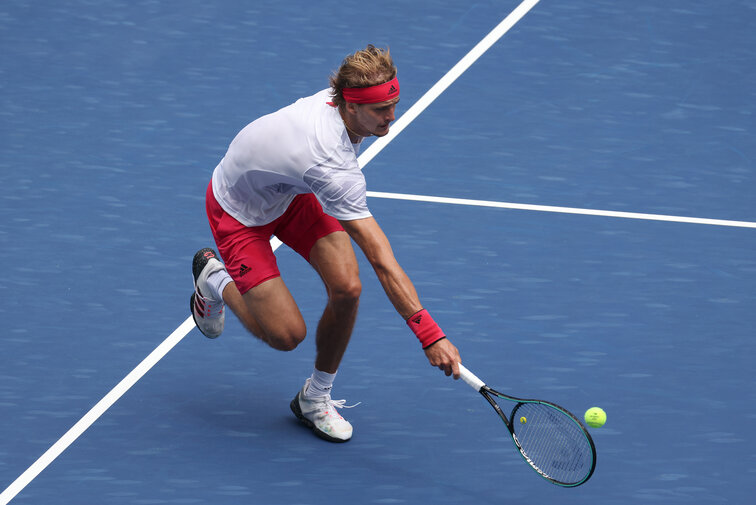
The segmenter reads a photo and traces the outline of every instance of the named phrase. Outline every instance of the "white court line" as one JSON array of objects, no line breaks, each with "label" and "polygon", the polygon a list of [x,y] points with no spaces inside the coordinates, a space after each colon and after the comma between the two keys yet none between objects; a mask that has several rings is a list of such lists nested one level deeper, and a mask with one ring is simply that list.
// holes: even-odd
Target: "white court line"
[{"label": "white court line", "polygon": [[648,220],[710,225],[749,228],[756,228],[756,222],[726,220],[667,215],[614,211],[567,207],[536,205],[491,201],[417,195],[368,191],[368,197],[427,202],[472,206],[501,208],[534,211],[588,215],[632,219]]},{"label": "white court line", "polygon": [[85,431],[132,386],[179,342],[183,339],[190,330],[196,326],[191,315],[133,370],[123,379],[52,446],[39,458],[0,495],[0,504],[5,505],[18,494],[21,490],[66,449]]},{"label": "white court line", "polygon": [[[0,495],[0,505],[6,505],[81,435],[110,407],[195,327],[191,315],[162,343],[98,403],[78,422],[8,487]],[[450,85],[455,80],[530,10],[537,4],[539,0],[525,0],[479,43],[416,103],[392,125],[391,132],[373,143],[358,159],[362,168],[374,157]],[[274,250],[282,244],[276,239],[271,241]]]},{"label": "white court line", "polygon": [[526,14],[537,4],[539,0],[525,0],[516,8],[471,50],[414,104],[398,119],[392,124],[389,133],[385,136],[377,139],[364,152],[359,158],[360,165],[364,166],[374,157],[423,111],[483,54],[507,32]]}]

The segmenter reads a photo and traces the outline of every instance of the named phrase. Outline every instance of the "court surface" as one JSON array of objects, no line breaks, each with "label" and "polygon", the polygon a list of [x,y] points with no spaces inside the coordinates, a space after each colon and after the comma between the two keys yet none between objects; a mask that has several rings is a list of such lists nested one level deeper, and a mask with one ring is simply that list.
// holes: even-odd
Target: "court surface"
[{"label": "court surface", "polygon": [[[754,138],[756,90],[756,4],[752,1],[541,1],[365,167],[369,191],[394,194],[368,201],[430,312],[460,349],[465,365],[493,386],[513,395],[549,399],[580,414],[595,404],[609,413],[605,428],[591,430],[598,449],[598,468],[590,481],[577,489],[560,489],[539,478],[518,456],[498,419],[479,395],[428,366],[417,342],[393,309],[361,254],[363,293],[358,324],[333,394],[359,406],[344,413],[356,427],[352,442],[333,446],[314,437],[293,418],[287,405],[311,371],[315,348],[311,337],[292,354],[273,351],[251,337],[229,316],[223,337],[211,342],[194,329],[11,500],[14,504],[509,504],[746,503],[756,491],[756,386],[754,379],[756,304],[756,145]],[[345,55],[370,43],[391,48],[402,85],[401,115],[518,5],[518,1],[308,2],[6,1],[0,3],[0,238],[3,249],[0,374],[0,492],[6,489],[187,318],[193,253],[213,243],[204,214],[203,194],[212,171],[236,132],[253,119],[327,86],[327,77]],[[284,246],[277,251],[281,270],[312,329],[326,299],[315,272]],[[566,213],[556,207],[738,221],[737,226]],[[549,207],[551,211],[395,199],[397,195],[418,195]]]}]

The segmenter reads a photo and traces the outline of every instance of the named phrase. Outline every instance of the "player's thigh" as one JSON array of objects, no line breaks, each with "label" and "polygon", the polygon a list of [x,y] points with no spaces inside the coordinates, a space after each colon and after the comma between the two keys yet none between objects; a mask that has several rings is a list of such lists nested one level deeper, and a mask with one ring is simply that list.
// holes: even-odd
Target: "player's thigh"
[{"label": "player's thigh", "polygon": [[359,277],[359,267],[351,241],[347,233],[343,231],[336,231],[317,240],[310,253],[310,263],[320,275],[329,292],[329,296],[344,297],[348,299],[358,299],[361,292],[361,285]]},{"label": "player's thigh", "polygon": [[294,347],[306,337],[306,326],[302,315],[292,295],[280,276],[267,280],[245,292],[243,298],[248,310],[262,331],[266,339],[278,342],[283,347]]}]

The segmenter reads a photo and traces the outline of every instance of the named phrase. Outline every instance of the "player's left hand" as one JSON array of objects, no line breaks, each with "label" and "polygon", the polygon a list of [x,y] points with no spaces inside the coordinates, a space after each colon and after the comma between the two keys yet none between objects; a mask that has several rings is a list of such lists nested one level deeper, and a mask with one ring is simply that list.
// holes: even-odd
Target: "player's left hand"
[{"label": "player's left hand", "polygon": [[444,338],[435,342],[424,350],[425,354],[431,365],[440,369],[448,376],[453,375],[454,379],[459,379],[460,375],[458,365],[461,361],[458,349],[452,344],[448,338]]}]

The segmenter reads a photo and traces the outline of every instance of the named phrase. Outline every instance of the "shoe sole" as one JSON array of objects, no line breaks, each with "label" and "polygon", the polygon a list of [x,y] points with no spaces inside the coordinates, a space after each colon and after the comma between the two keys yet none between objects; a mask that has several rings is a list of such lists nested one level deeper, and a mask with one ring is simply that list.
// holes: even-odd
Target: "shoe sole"
[{"label": "shoe sole", "polygon": [[192,263],[192,271],[195,281],[196,282],[202,271],[210,259],[218,259],[217,255],[213,249],[209,248],[203,248],[195,253]]},{"label": "shoe sole", "polygon": [[320,438],[330,442],[339,443],[343,443],[352,439],[340,439],[331,436],[319,429],[308,419],[302,414],[298,399],[299,399],[299,392],[290,403],[290,407],[292,411],[299,420],[313,431],[314,434]]}]

